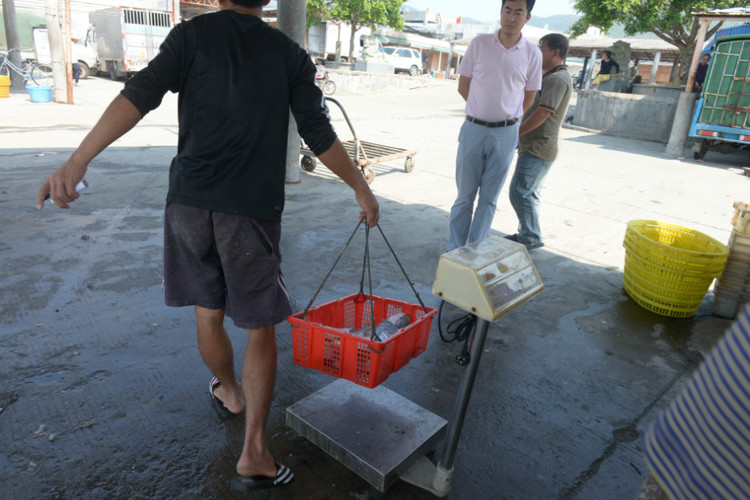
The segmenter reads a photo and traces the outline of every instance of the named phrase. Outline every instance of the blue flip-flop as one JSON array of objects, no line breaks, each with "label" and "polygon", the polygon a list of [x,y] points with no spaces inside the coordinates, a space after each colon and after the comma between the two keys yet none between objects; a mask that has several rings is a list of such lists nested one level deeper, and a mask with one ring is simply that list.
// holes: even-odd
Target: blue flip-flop
[{"label": "blue flip-flop", "polygon": [[232,479],[231,484],[231,489],[235,491],[243,492],[280,486],[291,483],[294,479],[294,475],[289,468],[275,461],[276,469],[276,477],[269,477],[260,475],[250,476],[238,476]]},{"label": "blue flip-flop", "polygon": [[527,250],[531,250],[543,247],[544,243],[540,241],[536,242],[531,242],[520,239],[517,233],[516,234],[512,234],[504,236],[505,239],[519,243],[523,244],[527,249]]},{"label": "blue flip-flop", "polygon": [[536,242],[521,242],[526,246],[527,250],[531,250],[543,247],[544,243],[540,241]]},{"label": "blue flip-flop", "polygon": [[221,385],[219,381],[215,376],[210,380],[209,391],[211,404],[219,416],[223,419],[225,419],[239,415],[238,413],[234,413],[229,410],[224,404],[224,403],[217,398],[214,393],[215,388]]}]

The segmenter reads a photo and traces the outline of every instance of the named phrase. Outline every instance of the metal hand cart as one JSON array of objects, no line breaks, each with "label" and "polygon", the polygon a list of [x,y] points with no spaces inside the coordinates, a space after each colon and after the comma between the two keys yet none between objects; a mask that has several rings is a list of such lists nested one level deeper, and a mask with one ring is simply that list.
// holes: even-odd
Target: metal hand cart
[{"label": "metal hand cart", "polygon": [[[357,136],[350,120],[342,105],[335,98],[325,97],[326,102],[333,102],[339,107],[352,133],[353,140],[342,141],[344,147],[357,166],[361,169],[362,174],[368,184],[373,182],[376,173],[368,166],[405,157],[404,170],[408,173],[412,172],[415,166],[414,158],[416,151],[393,147],[360,140]],[[307,172],[313,172],[317,165],[317,160],[313,152],[301,141],[300,155],[301,154],[301,168]]]}]

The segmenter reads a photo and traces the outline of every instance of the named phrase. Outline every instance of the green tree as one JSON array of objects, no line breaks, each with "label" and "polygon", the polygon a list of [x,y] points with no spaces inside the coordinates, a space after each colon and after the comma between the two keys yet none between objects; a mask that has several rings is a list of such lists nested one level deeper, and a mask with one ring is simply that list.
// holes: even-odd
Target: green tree
[{"label": "green tree", "polygon": [[321,21],[329,18],[331,10],[334,4],[333,0],[306,0],[306,26],[308,29],[315,24]]},{"label": "green tree", "polygon": [[[349,55],[354,54],[354,44],[356,31],[363,27],[368,27],[375,29],[379,26],[389,26],[395,29],[403,29],[403,20],[401,16],[400,9],[405,0],[338,0],[329,11],[329,19],[348,23],[352,29],[349,44]],[[308,0],[308,6],[310,1],[321,1],[319,0]]]},{"label": "green tree", "polygon": [[[686,81],[694,50],[696,45],[700,24],[691,13],[742,6],[747,2],[742,0],[574,0],[573,7],[584,15],[572,27],[570,34],[574,37],[584,33],[589,26],[595,26],[606,32],[616,23],[623,24],[626,33],[631,36],[638,33],[651,32],[661,39],[679,48],[680,71],[678,77],[682,84]],[[719,22],[709,26],[706,36],[706,41],[724,24]]]}]

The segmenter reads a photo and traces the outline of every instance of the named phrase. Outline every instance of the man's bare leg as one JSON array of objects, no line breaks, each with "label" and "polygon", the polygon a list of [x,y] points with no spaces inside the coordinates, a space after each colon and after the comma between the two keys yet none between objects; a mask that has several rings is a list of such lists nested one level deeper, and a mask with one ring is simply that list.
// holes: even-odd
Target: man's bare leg
[{"label": "man's bare leg", "polygon": [[269,477],[276,477],[276,469],[274,460],[266,447],[265,438],[265,428],[270,407],[275,379],[277,360],[277,354],[274,325],[262,328],[247,330],[248,341],[244,356],[242,371],[242,388],[244,393],[246,426],[243,450],[237,465],[237,473],[244,476],[262,475]]},{"label": "man's bare leg", "polygon": [[231,340],[223,326],[224,314],[224,309],[213,310],[195,306],[198,345],[202,358],[209,369],[218,379],[220,384],[214,391],[214,395],[233,413],[241,413],[244,407],[242,389],[234,374],[233,355]]}]

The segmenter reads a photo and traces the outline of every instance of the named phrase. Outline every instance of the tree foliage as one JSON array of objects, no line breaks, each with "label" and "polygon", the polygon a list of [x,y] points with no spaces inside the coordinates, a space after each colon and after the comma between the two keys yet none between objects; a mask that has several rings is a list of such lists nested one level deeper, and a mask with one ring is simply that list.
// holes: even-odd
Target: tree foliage
[{"label": "tree foliage", "polygon": [[[626,34],[633,35],[639,33],[650,32],[679,49],[680,71],[679,75],[682,82],[686,80],[693,53],[696,45],[700,24],[694,17],[692,13],[743,6],[746,1],[738,0],[575,0],[573,7],[584,15],[572,26],[571,35],[575,37],[585,32],[589,26],[595,26],[607,32],[617,23],[623,24]],[[712,23],[706,34],[706,41],[721,27],[722,23]]]},{"label": "tree foliage", "polygon": [[306,26],[308,29],[315,24],[321,21],[329,18],[330,12],[335,3],[331,0],[306,0]]},{"label": "tree foliage", "polygon": [[363,27],[377,28],[379,26],[389,26],[395,29],[403,29],[403,24],[400,9],[405,0],[307,0],[307,23],[308,27],[321,20],[329,20],[345,22],[351,26],[350,49],[349,53],[353,54],[356,31]]}]

